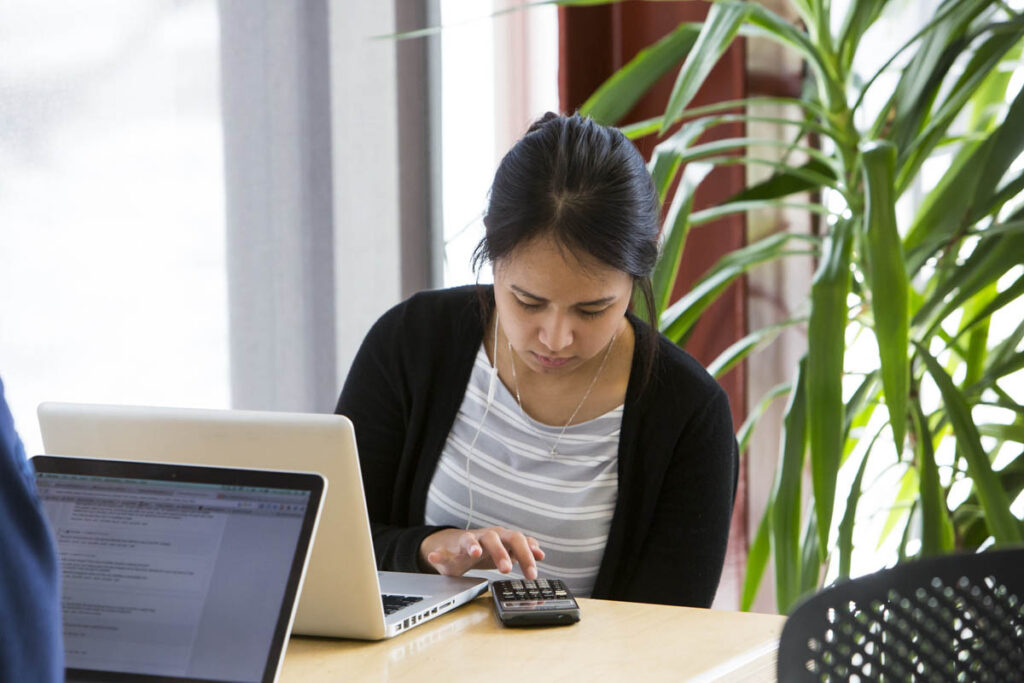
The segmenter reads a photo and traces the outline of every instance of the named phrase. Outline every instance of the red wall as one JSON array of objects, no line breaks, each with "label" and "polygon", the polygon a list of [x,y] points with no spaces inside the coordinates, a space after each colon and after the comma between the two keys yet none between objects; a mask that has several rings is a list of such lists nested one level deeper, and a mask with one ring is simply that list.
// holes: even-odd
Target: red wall
[{"label": "red wall", "polygon": [[[574,112],[613,72],[630,60],[638,51],[669,33],[682,21],[702,21],[708,10],[707,2],[626,2],[612,5],[559,8],[559,78],[560,104],[564,112]],[[745,286],[742,279],[727,290],[705,314],[685,348],[706,366],[747,331]],[[745,244],[745,216],[740,213],[693,229],[688,239],[672,300],[689,290],[697,279],[723,255]],[[747,92],[744,42],[738,41],[727,50],[698,93],[690,107],[745,97]],[[717,204],[742,189],[745,181],[743,166],[718,167],[704,182],[696,194],[694,210]],[[729,568],[741,574],[746,555],[747,533],[745,518],[745,470],[742,466],[726,571],[721,590],[738,590],[738,586],[730,586]],[[657,83],[620,124],[630,123],[662,115],[679,69],[674,69]],[[729,395],[736,428],[746,419],[745,368],[743,363],[719,380]],[[743,136],[743,124],[729,124],[710,131],[701,141]],[[637,142],[648,159],[658,140],[652,135]]]}]

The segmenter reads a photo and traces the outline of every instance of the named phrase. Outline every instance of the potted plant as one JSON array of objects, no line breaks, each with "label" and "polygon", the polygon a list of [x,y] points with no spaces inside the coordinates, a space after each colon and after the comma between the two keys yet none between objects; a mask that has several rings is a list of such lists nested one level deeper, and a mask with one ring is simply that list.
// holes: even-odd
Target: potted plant
[{"label": "potted plant", "polygon": [[[663,253],[655,274],[657,319],[664,334],[683,346],[701,315],[727,286],[757,264],[799,253],[814,253],[818,265],[807,297],[806,316],[754,332],[727,350],[709,369],[720,374],[790,325],[806,325],[808,348],[791,383],[761,401],[788,394],[780,461],[768,507],[751,545],[742,603],[748,609],[771,555],[774,559],[778,609],[786,613],[799,597],[820,588],[826,576],[848,577],[859,502],[870,462],[895,451],[903,478],[887,529],[901,534],[901,558],[1024,541],[1024,526],[1010,507],[1024,486],[1024,407],[1009,381],[1024,370],[1024,322],[1003,335],[990,335],[990,320],[1020,304],[1024,288],[1024,171],[1014,163],[1024,148],[1024,90],[1006,101],[1014,62],[1021,57],[1024,17],[1004,3],[985,0],[943,0],[928,23],[906,37],[874,74],[858,75],[853,67],[863,36],[890,4],[885,0],[852,0],[839,22],[827,0],[790,0],[803,25],[797,27],[758,3],[729,0],[713,3],[704,23],[685,23],[637,55],[593,94],[580,111],[606,124],[617,124],[655,80],[682,63],[663,116],[622,128],[631,138],[660,134],[649,168],[664,201],[679,182],[665,213]],[[804,98],[753,98],[690,109],[693,96],[727,46],[742,35],[766,38],[797,52],[809,66]],[[689,231],[723,214],[792,205],[826,217],[820,237],[781,231],[726,255],[675,304],[668,301]],[[780,146],[778,139],[747,137],[699,143],[702,133],[725,122],[764,120],[750,108],[767,102],[791,105],[800,115],[775,121],[796,131],[781,161],[766,161],[750,151]],[[773,175],[709,210],[693,211],[693,193],[714,165],[771,163]],[[907,221],[897,221],[896,202],[917,182],[927,161],[940,153],[951,159]],[[873,339],[878,352],[871,370],[850,373],[847,340],[859,335]],[[879,106],[867,105],[881,75],[899,75]],[[744,450],[760,410],[755,411],[737,433]],[[848,488],[837,490],[841,467],[854,473]],[[985,418],[984,408],[1000,409],[1007,419]],[[801,490],[806,467],[811,472],[811,491]],[[884,428],[864,435],[864,427],[882,420]],[[821,144],[807,144],[811,132]]]}]

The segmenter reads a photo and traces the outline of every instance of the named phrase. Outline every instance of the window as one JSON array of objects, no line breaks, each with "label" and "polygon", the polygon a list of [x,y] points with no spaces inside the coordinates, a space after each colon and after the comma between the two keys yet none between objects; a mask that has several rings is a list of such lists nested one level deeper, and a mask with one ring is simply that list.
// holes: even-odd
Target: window
[{"label": "window", "polygon": [[[442,197],[445,255],[443,284],[448,287],[477,281],[470,264],[473,250],[483,234],[482,216],[486,207],[487,195],[497,164],[513,143],[525,133],[530,123],[547,111],[558,111],[557,72],[557,9],[553,6],[519,9],[500,14],[502,7],[515,8],[518,1],[483,3],[478,0],[441,0],[442,104]],[[480,273],[480,282],[490,281],[490,272],[485,269]]]},{"label": "window", "polygon": [[229,396],[221,122],[219,99],[219,27],[215,0],[112,0],[96,2],[14,0],[0,6],[0,85],[4,105],[0,113],[0,255],[0,368],[16,423],[29,454],[41,452],[34,408],[45,400],[227,407]]}]

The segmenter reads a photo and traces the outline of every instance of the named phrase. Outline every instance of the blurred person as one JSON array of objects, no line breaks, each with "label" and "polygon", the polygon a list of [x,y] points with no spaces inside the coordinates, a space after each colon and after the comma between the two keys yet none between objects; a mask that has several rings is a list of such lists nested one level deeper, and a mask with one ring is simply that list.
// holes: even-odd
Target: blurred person
[{"label": "blurred person", "polygon": [[5,399],[3,383],[0,379],[0,681],[7,683],[23,682],[47,683],[65,680],[61,625],[59,568],[55,545],[35,489],[34,474],[14,425],[13,419]]}]

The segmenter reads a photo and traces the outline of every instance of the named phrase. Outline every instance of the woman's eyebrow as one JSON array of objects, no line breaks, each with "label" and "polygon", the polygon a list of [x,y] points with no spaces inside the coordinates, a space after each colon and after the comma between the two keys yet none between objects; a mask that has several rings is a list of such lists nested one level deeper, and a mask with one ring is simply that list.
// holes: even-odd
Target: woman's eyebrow
[{"label": "woman's eyebrow", "polygon": [[587,307],[600,306],[605,305],[611,303],[615,300],[615,296],[609,296],[589,301],[581,302],[574,304],[578,307]]},{"label": "woman's eyebrow", "polygon": [[531,293],[515,284],[510,284],[510,289],[521,295],[538,301],[545,302],[547,301],[547,299]]},{"label": "woman's eyebrow", "polygon": [[[611,303],[616,299],[613,295],[589,301],[579,302],[573,305],[580,307],[588,307],[605,305]],[[511,284],[510,288],[522,296],[541,302],[549,301],[543,297],[533,294],[515,284]]]}]

